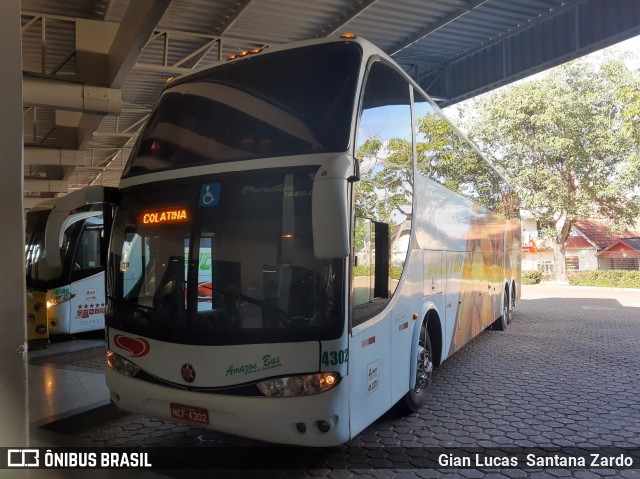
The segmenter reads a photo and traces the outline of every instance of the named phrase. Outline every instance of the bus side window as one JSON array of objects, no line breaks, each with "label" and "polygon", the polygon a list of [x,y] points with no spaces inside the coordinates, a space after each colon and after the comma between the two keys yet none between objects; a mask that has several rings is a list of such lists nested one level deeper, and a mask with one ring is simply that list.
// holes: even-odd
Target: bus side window
[{"label": "bus side window", "polygon": [[410,245],[413,203],[413,179],[414,171],[412,133],[410,85],[402,75],[385,63],[379,61],[371,64],[362,98],[361,116],[358,125],[355,156],[360,162],[360,180],[354,184],[354,194],[355,222],[353,226],[353,254],[359,264],[353,267],[352,282],[353,311],[352,327],[372,318],[383,310],[393,295],[403,271]]}]

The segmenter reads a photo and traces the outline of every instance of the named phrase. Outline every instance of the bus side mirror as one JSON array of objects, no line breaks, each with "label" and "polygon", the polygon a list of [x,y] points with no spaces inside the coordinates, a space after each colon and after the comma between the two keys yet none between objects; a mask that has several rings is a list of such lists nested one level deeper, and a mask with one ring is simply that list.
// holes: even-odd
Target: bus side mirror
[{"label": "bus side mirror", "polygon": [[349,230],[349,218],[348,183],[353,174],[353,163],[348,155],[339,155],[332,158],[320,167],[313,181],[312,204],[312,219],[314,254],[317,259],[346,258],[350,253]]}]

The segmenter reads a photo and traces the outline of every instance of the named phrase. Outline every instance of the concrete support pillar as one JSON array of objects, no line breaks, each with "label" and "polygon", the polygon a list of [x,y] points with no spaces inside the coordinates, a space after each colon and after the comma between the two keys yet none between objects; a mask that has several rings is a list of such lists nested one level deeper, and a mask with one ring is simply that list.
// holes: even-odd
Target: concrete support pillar
[{"label": "concrete support pillar", "polygon": [[[23,146],[21,36],[21,13],[19,0],[1,0],[0,5],[0,37],[4,46],[0,51],[0,63],[3,67],[3,76],[0,94],[0,157],[2,172],[0,179],[0,203],[2,207],[2,227],[0,231],[0,253],[2,257],[0,273],[0,290],[2,294],[2,305],[0,309],[0,319],[2,323],[2,333],[0,337],[0,431],[0,447],[23,447],[28,445],[28,410],[26,338],[25,321],[26,314],[25,293],[23,198]],[[3,477],[23,477],[19,471],[8,470],[2,473]]]}]

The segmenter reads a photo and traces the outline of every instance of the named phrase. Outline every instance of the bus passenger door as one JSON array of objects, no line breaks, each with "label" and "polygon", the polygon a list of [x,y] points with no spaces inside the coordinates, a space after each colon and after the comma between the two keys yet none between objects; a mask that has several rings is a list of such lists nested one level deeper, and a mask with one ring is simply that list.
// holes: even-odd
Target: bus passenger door
[{"label": "bus passenger door", "polygon": [[[370,424],[392,406],[392,391],[394,384],[391,377],[392,349],[393,308],[389,307],[393,296],[398,294],[397,303],[404,299],[406,292],[399,291],[408,252],[411,247],[413,210],[414,160],[411,107],[411,86],[405,77],[392,66],[378,59],[372,59],[369,65],[363,92],[354,154],[359,163],[359,180],[354,183],[354,200],[353,257],[361,261],[352,268],[352,288],[349,373],[351,434],[355,434]],[[403,364],[399,373],[409,377],[410,364]],[[401,306],[399,319],[406,311]]]},{"label": "bus passenger door", "polygon": [[354,232],[354,262],[351,280],[352,289],[351,296],[352,300],[351,333],[349,340],[349,391],[351,434],[359,432],[387,410],[391,406],[390,347],[390,322],[387,317],[391,314],[389,309],[384,310],[389,302],[389,292],[387,287],[381,290],[380,285],[389,282],[388,266],[389,255],[383,253],[388,247],[388,225],[361,218],[356,218]]},{"label": "bus passenger door", "polygon": [[71,299],[67,333],[71,334],[88,331],[104,329],[105,300],[105,280],[103,260],[104,256],[101,252],[101,247],[104,243],[103,238],[105,233],[101,218],[97,220],[92,218],[85,221],[71,262],[71,277],[70,290],[73,294]]},{"label": "bus passenger door", "polygon": [[351,320],[352,332],[349,339],[349,371],[350,423],[352,435],[366,427],[390,407],[391,395],[391,384],[389,360],[390,346],[389,322],[386,317],[390,312],[385,308],[389,300],[388,287],[388,265],[389,255],[383,252],[388,249],[388,225],[361,218],[356,218],[354,232],[354,260],[352,280],[352,316]]}]

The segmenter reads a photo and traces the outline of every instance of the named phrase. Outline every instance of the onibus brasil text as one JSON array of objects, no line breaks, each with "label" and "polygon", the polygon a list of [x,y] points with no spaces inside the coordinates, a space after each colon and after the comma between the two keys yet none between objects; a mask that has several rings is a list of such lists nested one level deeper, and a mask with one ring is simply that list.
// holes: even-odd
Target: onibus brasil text
[{"label": "onibus brasil text", "polygon": [[48,468],[75,468],[92,467],[115,468],[145,468],[152,467],[148,453],[136,452],[55,452],[48,449],[43,456],[43,465]]}]

